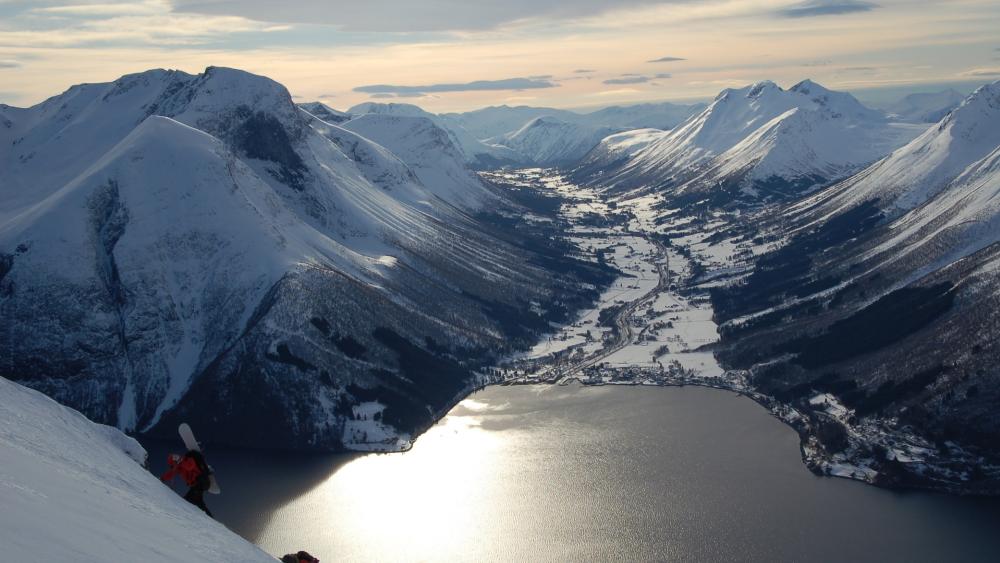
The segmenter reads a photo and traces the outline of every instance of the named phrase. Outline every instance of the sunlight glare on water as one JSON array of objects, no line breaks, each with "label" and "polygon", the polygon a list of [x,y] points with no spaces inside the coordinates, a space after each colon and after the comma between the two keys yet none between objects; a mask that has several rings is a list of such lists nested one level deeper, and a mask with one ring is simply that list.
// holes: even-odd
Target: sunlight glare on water
[{"label": "sunlight glare on water", "polygon": [[339,536],[351,537],[355,545],[366,546],[366,551],[352,556],[372,560],[456,560],[469,551],[465,544],[488,532],[487,519],[476,513],[489,501],[496,483],[495,471],[505,435],[481,429],[482,420],[477,411],[502,409],[467,398],[456,410],[468,414],[451,414],[419,438],[419,446],[404,454],[367,455],[351,461],[309,493],[281,508],[273,517],[269,534],[283,535],[281,522],[292,524],[300,521],[302,511],[324,521]]}]

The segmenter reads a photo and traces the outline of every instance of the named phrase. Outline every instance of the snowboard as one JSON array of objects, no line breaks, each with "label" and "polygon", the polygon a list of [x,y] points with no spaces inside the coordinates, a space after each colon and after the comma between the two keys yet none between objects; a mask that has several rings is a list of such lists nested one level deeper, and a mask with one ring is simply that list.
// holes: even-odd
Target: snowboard
[{"label": "snowboard", "polygon": [[[187,449],[201,452],[201,447],[195,438],[192,430],[187,423],[181,423],[178,428],[179,434]],[[209,477],[210,481],[210,486],[207,492],[217,495],[221,493],[221,491],[215,477],[214,469],[209,464],[210,473]]]}]

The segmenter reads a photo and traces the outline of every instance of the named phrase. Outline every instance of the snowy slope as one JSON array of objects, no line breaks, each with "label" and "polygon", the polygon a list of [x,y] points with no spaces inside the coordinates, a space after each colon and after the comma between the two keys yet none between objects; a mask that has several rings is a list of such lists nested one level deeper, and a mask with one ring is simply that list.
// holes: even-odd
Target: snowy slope
[{"label": "snowy slope", "polygon": [[966,96],[952,89],[931,93],[917,93],[908,95],[886,108],[887,111],[902,120],[911,122],[936,123],[963,102]]},{"label": "snowy slope", "polygon": [[884,255],[886,260],[907,262],[915,277],[956,261],[1000,241],[1000,143],[994,151],[968,168],[939,194],[928,202],[904,215],[894,222],[880,244],[868,251],[868,255]]},{"label": "snowy slope", "polygon": [[1000,143],[1000,81],[979,88],[963,101],[960,106],[923,134],[876,164],[832,189],[803,202],[798,208],[809,209],[812,215],[822,217],[843,212],[865,202],[877,200],[879,206],[891,217],[898,216],[925,203],[943,190],[960,175],[993,152]]},{"label": "snowy slope", "polygon": [[615,132],[607,128],[596,128],[564,121],[551,117],[540,117],[531,121],[516,131],[487,140],[488,142],[509,147],[520,155],[524,161],[543,166],[558,166],[575,164],[600,142],[605,137]]},{"label": "snowy slope", "polygon": [[490,167],[511,164],[519,164],[519,156],[508,148],[482,141],[480,137],[475,136],[454,120],[435,115],[411,104],[366,102],[350,108],[347,113],[354,117],[372,114],[414,117],[422,117],[429,120],[442,129],[446,131],[469,165],[479,167]]},{"label": "snowy slope", "polygon": [[298,103],[300,108],[317,117],[329,123],[341,123],[350,119],[350,114],[336,110],[320,102]]},{"label": "snowy slope", "polygon": [[626,162],[637,153],[663,136],[664,130],[647,128],[648,129],[636,129],[610,135],[604,138],[578,163],[574,175],[590,178],[599,178],[605,171],[610,170]]},{"label": "snowy slope", "polygon": [[85,562],[134,561],[165,562],[210,561],[273,562],[273,558],[190,505],[141,466],[147,455],[140,445],[114,428],[93,423],[80,414],[40,394],[0,377],[0,506],[0,543],[5,561],[62,561]]},{"label": "snowy slope", "polygon": [[864,107],[849,94],[830,91],[807,79],[787,91],[768,81],[757,83],[741,89],[723,91],[709,107],[647,145],[626,161],[606,172],[600,180],[604,186],[627,189],[644,186],[664,186],[678,193],[708,191],[720,185],[732,186],[752,196],[761,185],[788,184],[800,190],[846,176],[860,167],[876,160],[920,133],[923,128],[890,122],[881,112]]},{"label": "snowy slope", "polygon": [[446,131],[437,126],[432,120],[422,116],[404,116],[372,113],[366,114],[344,123],[343,127],[383,146],[408,165],[427,189],[445,201],[467,210],[477,210],[496,200],[496,196],[488,190],[479,177],[466,166],[463,156]]}]

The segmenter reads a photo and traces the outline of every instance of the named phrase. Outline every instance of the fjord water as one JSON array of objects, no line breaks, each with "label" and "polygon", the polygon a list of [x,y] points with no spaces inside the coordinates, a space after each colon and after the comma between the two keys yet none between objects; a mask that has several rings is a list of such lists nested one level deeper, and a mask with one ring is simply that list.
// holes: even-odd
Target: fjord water
[{"label": "fjord water", "polygon": [[[311,456],[286,454],[217,451],[209,453],[225,494],[207,499],[221,521],[274,555],[306,548],[325,561],[592,561],[596,560],[683,561],[995,561],[1000,549],[1000,501],[916,492],[892,492],[851,481],[813,476],[800,462],[797,435],[750,400],[727,392],[701,388],[580,387],[574,386],[491,387],[466,399],[403,454]],[[162,457],[161,444],[151,448],[154,470]]]}]

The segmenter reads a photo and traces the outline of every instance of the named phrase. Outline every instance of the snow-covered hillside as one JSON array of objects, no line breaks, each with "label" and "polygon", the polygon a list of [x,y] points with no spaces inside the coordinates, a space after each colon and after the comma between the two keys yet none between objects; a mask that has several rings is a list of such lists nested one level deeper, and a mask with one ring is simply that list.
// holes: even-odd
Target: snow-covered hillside
[{"label": "snow-covered hillside", "polygon": [[4,561],[58,561],[88,563],[122,561],[174,562],[207,561],[271,562],[275,559],[238,536],[178,496],[142,466],[147,454],[136,441],[108,426],[93,423],[78,412],[56,403],[50,398],[0,377],[0,506],[0,543]]},{"label": "snow-covered hillside", "polygon": [[[370,118],[368,132],[401,151],[402,159],[384,146],[297,108],[286,89],[273,81],[237,70],[211,67],[199,75],[159,70],[126,76],[112,83],[77,86],[32,108],[4,108],[9,124],[0,129],[0,304],[0,375],[32,386],[98,420],[131,430],[156,432],[180,416],[193,423],[212,421],[207,439],[237,444],[274,442],[284,447],[394,449],[474,381],[470,363],[526,341],[591,291],[574,276],[593,274],[593,267],[564,263],[557,278],[549,269],[550,260],[525,249],[527,241],[502,241],[460,208],[492,196],[425,121]],[[373,445],[350,432],[354,405],[378,401],[383,406],[388,438]],[[263,407],[296,414],[266,423],[256,415]]]},{"label": "snow-covered hillside", "polygon": [[[895,484],[941,482],[960,487],[995,487],[995,479],[949,463],[957,459],[997,462],[996,445],[1000,435],[998,363],[1000,359],[1000,326],[994,313],[1000,301],[1000,82],[979,88],[925,134],[857,174],[799,202],[754,216],[747,237],[772,241],[772,251],[752,259],[753,270],[738,283],[715,289],[713,299],[724,337],[718,352],[729,366],[752,370],[757,386],[788,401],[814,391],[832,392],[860,418],[874,417],[888,422],[890,428],[917,429],[922,438],[939,445],[929,451],[944,462],[933,470],[918,465],[891,468]],[[879,431],[862,421],[863,432]]]},{"label": "snow-covered hillside", "polygon": [[954,180],[992,153],[1000,143],[1000,81],[978,88],[953,111],[923,134],[862,173],[797,206],[818,217],[841,213],[869,201],[877,201],[879,207],[891,217],[895,217],[925,203],[946,188]]},{"label": "snow-covered hillside", "polygon": [[931,93],[916,93],[908,95],[886,108],[888,112],[902,120],[911,122],[936,123],[963,102],[966,96],[953,89],[948,89],[943,91]]},{"label": "snow-covered hillside", "polygon": [[446,131],[437,126],[431,119],[423,116],[407,116],[387,114],[369,113],[344,123],[343,127],[385,147],[402,160],[417,176],[423,185],[443,200],[467,210],[478,210],[488,203],[496,201],[496,196],[489,191],[477,175],[467,167],[463,156]]},{"label": "snow-covered hillside", "polygon": [[538,117],[514,132],[490,139],[486,142],[509,147],[521,156],[524,161],[540,166],[559,166],[575,164],[603,139],[615,131],[608,128],[596,128],[564,121],[551,117]]},{"label": "snow-covered hillside", "polygon": [[578,176],[584,176],[596,179],[601,177],[605,171],[613,169],[626,162],[645,147],[661,138],[664,134],[664,130],[648,128],[646,129],[636,129],[610,135],[604,138],[578,162],[574,174]]},{"label": "snow-covered hillside", "polygon": [[371,114],[410,117],[422,117],[432,122],[447,133],[468,164],[478,168],[499,166],[513,164],[524,164],[519,161],[520,157],[509,148],[493,144],[473,135],[460,124],[452,120],[431,113],[411,104],[366,102],[350,108],[347,113],[354,118]]},{"label": "snow-covered hillside", "polygon": [[579,179],[623,190],[646,187],[667,189],[676,194],[723,192],[727,196],[721,199],[784,197],[839,179],[878,159],[923,131],[921,126],[891,122],[880,112],[865,107],[849,94],[830,91],[807,79],[786,91],[768,80],[735,90],[725,90],[707,108],[670,131],[665,132],[616,166],[599,174],[589,167],[580,170]]}]

